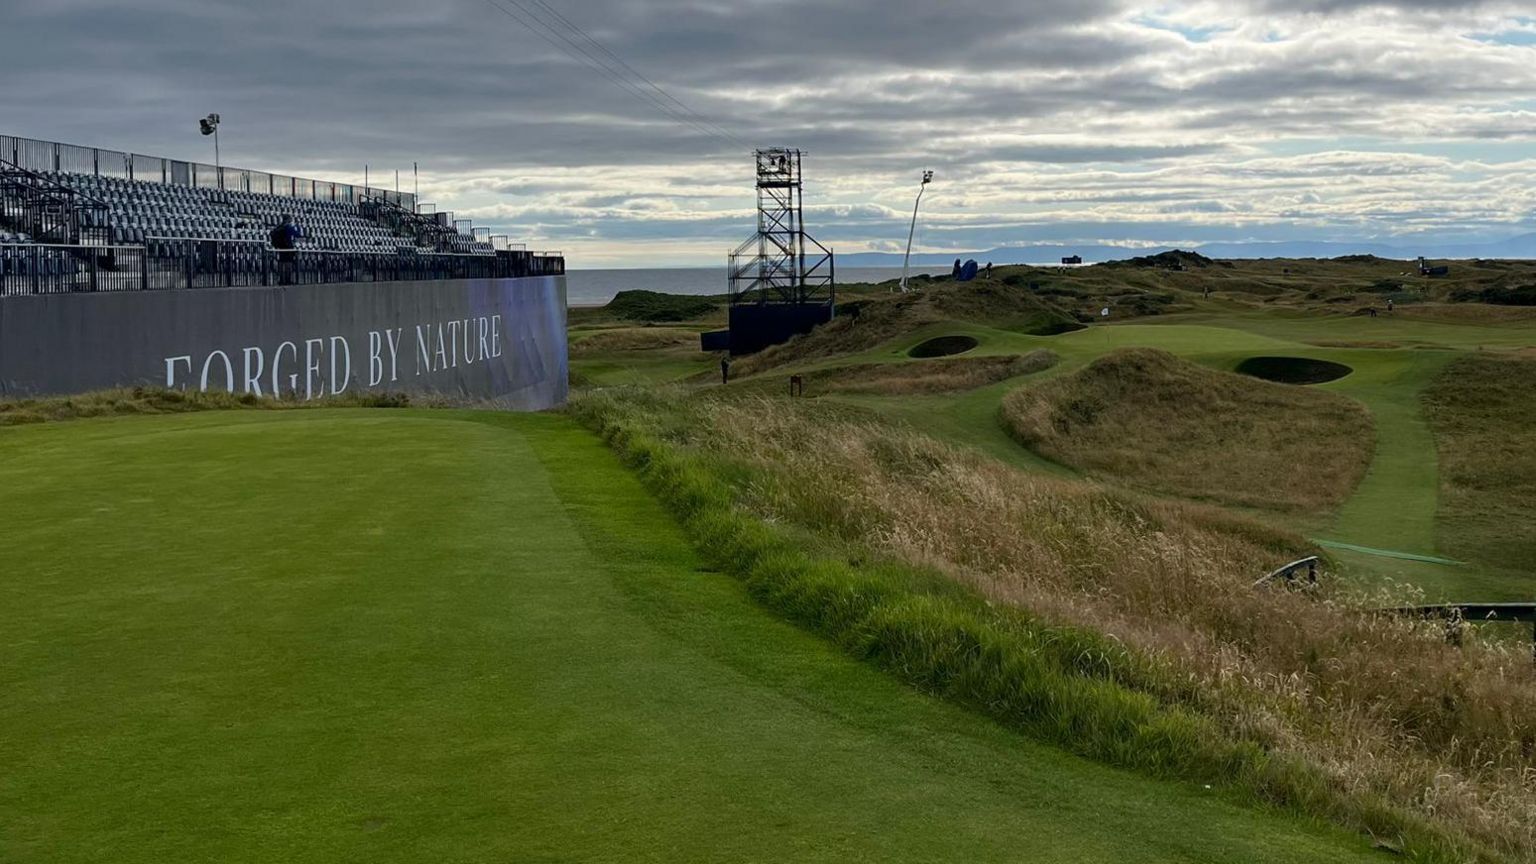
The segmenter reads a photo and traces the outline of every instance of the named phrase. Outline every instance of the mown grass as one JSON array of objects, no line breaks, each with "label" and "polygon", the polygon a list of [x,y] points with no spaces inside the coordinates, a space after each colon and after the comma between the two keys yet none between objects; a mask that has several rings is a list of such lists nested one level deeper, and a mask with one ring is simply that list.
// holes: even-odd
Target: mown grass
[{"label": "mown grass", "polygon": [[1449,364],[1423,395],[1424,407],[1434,433],[1440,463],[1439,532],[1441,547],[1458,558],[1524,570],[1536,577],[1536,456],[1536,358],[1471,355]]},{"label": "mown grass", "polygon": [[1344,501],[1359,483],[1371,461],[1373,432],[1370,415],[1361,405],[1336,394],[1210,370],[1152,349],[1135,349],[1108,354],[1076,372],[1015,391],[1003,401],[1002,416],[1010,431],[1027,447],[1098,477],[1151,490],[1236,505],[1286,510],[1315,511],[1331,509]]},{"label": "mown grass", "polygon": [[1250,589],[1252,578],[1302,549],[1301,540],[1209,508],[1132,498],[1079,482],[1028,475],[874,421],[811,403],[712,397],[696,404],[671,391],[592,394],[579,399],[574,410],[607,437],[676,511],[710,562],[739,575],[764,602],[914,685],[968,704],[1080,754],[1154,774],[1208,782],[1389,840],[1424,860],[1533,860],[1536,796],[1528,786],[1536,737],[1536,685],[1526,652],[1476,638],[1455,650],[1433,626],[1370,615],[1361,609],[1387,599]]},{"label": "mown grass", "polygon": [[1036,745],[988,720],[912,691],[760,608],[730,577],[708,570],[669,517],[599,441],[565,417],[476,412],[316,410],[131,417],[0,430],[0,498],[8,528],[0,552],[0,859],[10,864],[213,862],[662,862],[1035,861],[1043,864],[1372,861],[1366,842],[1296,820],[1251,811],[1200,787],[1150,781]]}]

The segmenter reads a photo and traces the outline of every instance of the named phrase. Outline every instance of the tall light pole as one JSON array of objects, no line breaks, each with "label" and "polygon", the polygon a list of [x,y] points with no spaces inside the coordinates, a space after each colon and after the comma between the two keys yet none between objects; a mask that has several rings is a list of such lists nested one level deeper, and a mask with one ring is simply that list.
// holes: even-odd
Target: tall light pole
[{"label": "tall light pole", "polygon": [[919,192],[915,204],[903,265],[903,274],[900,284],[900,291],[904,293],[908,291],[908,278],[911,249],[915,232],[915,225],[922,197],[927,185],[932,181],[934,172],[926,169],[923,173]]},{"label": "tall light pole", "polygon": [[218,133],[218,128],[221,121],[220,115],[216,113],[210,113],[208,116],[199,120],[200,131],[203,136],[213,135],[215,147],[215,163],[219,188],[223,189],[223,183],[220,148]]}]

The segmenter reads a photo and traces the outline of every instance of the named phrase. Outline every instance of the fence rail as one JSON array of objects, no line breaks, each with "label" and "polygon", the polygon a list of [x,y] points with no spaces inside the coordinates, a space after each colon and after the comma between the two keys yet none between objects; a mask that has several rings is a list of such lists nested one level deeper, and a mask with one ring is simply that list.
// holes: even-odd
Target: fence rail
[{"label": "fence rail", "polygon": [[493,255],[337,252],[317,250],[276,250],[261,242],[152,238],[143,246],[76,246],[37,244],[0,244],[0,296],[116,291],[228,288],[356,282],[409,281],[563,275],[565,261],[558,252],[499,251]]},{"label": "fence rail", "polygon": [[0,158],[37,173],[63,172],[203,188],[276,195],[298,199],[356,203],[367,197],[383,199],[409,210],[415,207],[415,195],[385,189],[288,176],[227,166],[221,167],[201,163],[11,136],[0,135]]}]

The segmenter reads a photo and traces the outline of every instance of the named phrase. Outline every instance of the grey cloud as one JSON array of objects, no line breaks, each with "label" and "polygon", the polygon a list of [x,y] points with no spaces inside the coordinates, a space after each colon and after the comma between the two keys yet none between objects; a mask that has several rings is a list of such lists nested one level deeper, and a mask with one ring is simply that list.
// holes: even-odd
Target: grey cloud
[{"label": "grey cloud", "polygon": [[[1315,151],[1334,150],[1341,135],[1389,142],[1406,135],[1471,142],[1533,140],[1536,130],[1521,102],[1536,84],[1536,65],[1510,47],[1483,46],[1431,29],[1436,17],[1487,3],[1255,1],[1251,15],[1315,35],[1347,22],[1361,38],[1299,39],[1280,48],[1199,46],[1132,24],[1133,0],[889,0],[722,2],[699,0],[548,0],[669,91],[748,141],[805,147],[820,231],[845,243],[881,243],[909,217],[912,174],[921,166],[940,171],[927,236],[936,243],[991,236],[992,224],[1049,229],[1029,221],[1043,207],[1064,224],[1149,235],[1154,218],[1183,230],[1216,231],[1215,217],[1255,211],[1260,226],[1312,184],[1341,184],[1343,177],[1374,178],[1382,184],[1347,191],[1332,185],[1318,208],[1350,209],[1365,219],[1403,211],[1366,200],[1417,172],[1432,174],[1443,201],[1454,201],[1446,168],[1419,161],[1360,158],[1254,161],[1268,143],[1292,139]],[[598,237],[680,237],[727,243],[750,230],[751,189],[744,148],[677,123],[528,33],[483,1],[142,0],[128,7],[99,0],[53,0],[6,9],[0,44],[9,72],[0,99],[5,132],[206,161],[212,148],[194,132],[193,119],[211,110],[223,113],[226,162],[356,181],[368,163],[378,184],[418,161],[442,206],[493,214],[503,228]],[[1490,196],[1490,209],[1464,219],[1508,219],[1536,208],[1529,194],[1510,192],[1505,168],[1475,168],[1454,181]],[[1387,6],[1421,15],[1370,15]],[[1414,220],[1451,209],[1428,206]],[[1332,217],[1312,214],[1312,231]]]}]

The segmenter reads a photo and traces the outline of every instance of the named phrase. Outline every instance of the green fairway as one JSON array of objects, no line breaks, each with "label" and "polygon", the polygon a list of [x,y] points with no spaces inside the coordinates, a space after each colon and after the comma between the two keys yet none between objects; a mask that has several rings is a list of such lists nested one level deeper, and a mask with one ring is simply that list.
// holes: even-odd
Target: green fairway
[{"label": "green fairway", "polygon": [[731,578],[704,571],[672,522],[598,440],[562,417],[460,412],[313,410],[102,419],[0,430],[0,502],[7,515],[0,584],[0,862],[750,861],[1295,862],[1382,860],[1364,839],[1228,802],[1204,790],[1115,772],[1029,741],[982,718],[912,691],[760,609]]}]

